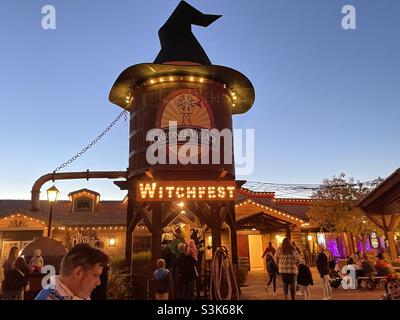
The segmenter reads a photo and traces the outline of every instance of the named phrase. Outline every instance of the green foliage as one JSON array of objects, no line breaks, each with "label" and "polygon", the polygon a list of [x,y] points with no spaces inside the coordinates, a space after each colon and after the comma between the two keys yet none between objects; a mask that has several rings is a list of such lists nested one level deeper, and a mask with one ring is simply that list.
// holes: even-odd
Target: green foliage
[{"label": "green foliage", "polygon": [[372,187],[367,187],[351,178],[347,180],[344,173],[335,178],[335,176],[331,179],[324,179],[323,183],[318,190],[311,197],[316,200],[312,202],[308,214],[311,223],[329,232],[348,232],[364,241],[373,231],[380,236],[381,230],[367,218],[361,210],[355,206],[357,202],[369,193],[381,180],[377,179]]},{"label": "green foliage", "polygon": [[147,273],[151,273],[151,252],[149,251],[142,251],[132,255],[132,261],[133,273]]},{"label": "green foliage", "polygon": [[125,273],[125,269],[118,263],[110,263],[109,273],[108,280],[108,296],[110,300],[124,300],[128,299],[129,289],[128,291],[129,285],[129,274]]},{"label": "green foliage", "polygon": [[129,267],[126,263],[125,256],[121,255],[117,255],[119,256],[114,256],[110,257],[110,264],[115,266],[122,270],[128,267]]},{"label": "green foliage", "polygon": [[141,251],[137,253],[134,253],[132,256],[132,261],[135,262],[141,262],[150,261],[151,259],[151,252],[149,251]]}]

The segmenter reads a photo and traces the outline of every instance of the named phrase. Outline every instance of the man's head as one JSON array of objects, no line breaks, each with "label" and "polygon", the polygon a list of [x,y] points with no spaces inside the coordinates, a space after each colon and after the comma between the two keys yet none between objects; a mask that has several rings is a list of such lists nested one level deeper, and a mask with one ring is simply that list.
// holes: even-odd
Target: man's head
[{"label": "man's head", "polygon": [[272,242],[269,242],[268,246],[269,244],[269,247],[272,247]]},{"label": "man's head", "polygon": [[100,279],[99,277],[102,273],[103,266],[108,265],[108,256],[102,251],[87,244],[78,244],[71,249],[64,257],[62,260],[60,270],[61,281],[71,290],[73,294],[81,298],[85,299],[89,297],[93,289],[100,284]]},{"label": "man's head", "polygon": [[388,294],[392,299],[396,300],[400,300],[400,274],[396,273],[395,273],[387,276],[386,290]]},{"label": "man's head", "polygon": [[318,248],[319,252],[325,252],[325,247],[323,245],[319,245]]}]

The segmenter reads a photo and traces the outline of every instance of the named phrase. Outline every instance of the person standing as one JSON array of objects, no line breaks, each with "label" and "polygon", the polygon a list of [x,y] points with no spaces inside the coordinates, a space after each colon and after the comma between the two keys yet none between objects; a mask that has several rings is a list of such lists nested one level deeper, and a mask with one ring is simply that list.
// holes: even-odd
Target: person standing
[{"label": "person standing", "polygon": [[18,256],[18,247],[12,247],[10,250],[8,258],[4,263],[3,265],[3,269],[4,275],[7,271],[11,270],[14,263]]},{"label": "person standing", "polygon": [[285,299],[286,301],[288,298],[288,292],[290,288],[291,299],[295,301],[295,278],[298,273],[297,265],[300,261],[300,257],[298,253],[292,246],[288,238],[284,238],[281,247],[278,248],[275,255],[275,260],[278,266],[279,273],[281,274]]},{"label": "person standing", "polygon": [[268,246],[265,250],[262,256],[263,259],[265,255],[266,256],[269,252],[273,258],[274,257],[276,252],[276,249],[272,246],[272,242],[269,242]]},{"label": "person standing", "polygon": [[317,269],[320,275],[323,289],[323,300],[332,300],[332,290],[329,281],[329,275],[328,258],[326,254],[325,253],[325,249],[323,245],[319,245],[319,253],[317,259]]},{"label": "person standing", "polygon": [[297,283],[300,285],[300,289],[304,296],[304,300],[310,300],[310,294],[309,285],[313,285],[313,280],[311,272],[309,268],[306,264],[304,260],[301,260],[299,266],[298,264],[298,268]]},{"label": "person standing", "polygon": [[4,283],[4,279],[7,272],[12,269],[12,267],[15,261],[18,256],[18,247],[12,247],[9,252],[9,254],[7,260],[3,263],[2,268],[3,266],[3,273],[4,274],[0,275],[1,284],[0,287],[2,293],[3,291]]},{"label": "person standing", "polygon": [[297,246],[295,242],[296,241],[292,241],[292,245],[294,249],[298,252],[299,255],[301,255],[301,251],[300,250]]},{"label": "person standing", "polygon": [[267,266],[267,271],[269,275],[269,280],[265,289],[268,294],[268,288],[271,283],[273,284],[273,295],[276,296],[276,277],[279,272],[278,267],[274,259],[269,252],[266,256]]},{"label": "person standing", "polygon": [[196,277],[196,268],[197,262],[192,255],[186,253],[186,245],[182,243],[183,244],[179,244],[178,249],[181,253],[178,259],[178,271],[181,293],[181,300],[194,300],[195,287]]},{"label": "person standing", "polygon": [[165,268],[166,264],[165,260],[160,258],[157,262],[157,268],[154,272],[153,277],[154,277],[155,289],[155,300],[168,300],[169,298],[170,282],[170,274],[169,270]]},{"label": "person standing", "polygon": [[29,273],[29,269],[23,257],[17,257],[13,264],[12,268],[6,271],[2,291],[3,291],[2,296],[2,300],[23,300],[25,288],[28,284],[27,274]]}]

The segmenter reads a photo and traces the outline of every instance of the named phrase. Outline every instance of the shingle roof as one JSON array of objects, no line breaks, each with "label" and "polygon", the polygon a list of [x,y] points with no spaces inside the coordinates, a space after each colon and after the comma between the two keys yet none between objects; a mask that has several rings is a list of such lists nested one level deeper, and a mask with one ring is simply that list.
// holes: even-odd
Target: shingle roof
[{"label": "shingle roof", "polygon": [[272,209],[280,210],[288,214],[299,218],[304,221],[308,221],[307,211],[309,210],[309,202],[304,199],[289,199],[292,201],[286,201],[285,199],[281,199],[271,198],[270,193],[267,193],[265,197],[260,196],[258,193],[254,193],[254,196],[246,191],[242,192],[239,191],[236,195],[236,199],[235,200],[237,204],[247,199],[253,200],[253,201],[269,207]]},{"label": "shingle roof", "polygon": [[[81,212],[71,213],[72,201],[58,201],[54,207],[53,215],[53,219],[55,226],[98,225],[126,225],[126,204],[123,204],[122,201],[102,201],[97,204],[95,212]],[[0,200],[0,218],[7,216],[14,213],[19,213],[31,217],[45,221],[49,220],[48,219],[50,207],[47,201],[40,201],[40,210],[35,212],[30,211],[31,207],[31,200]]]},{"label": "shingle roof", "polygon": [[69,193],[68,196],[72,196],[80,193],[85,192],[92,194],[96,196],[100,196],[101,195],[97,192],[86,188],[82,188],[84,189],[77,190]]}]

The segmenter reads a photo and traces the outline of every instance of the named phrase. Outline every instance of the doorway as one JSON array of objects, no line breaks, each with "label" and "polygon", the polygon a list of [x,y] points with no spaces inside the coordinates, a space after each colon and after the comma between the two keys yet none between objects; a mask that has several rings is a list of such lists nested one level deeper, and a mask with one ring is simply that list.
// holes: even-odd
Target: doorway
[{"label": "doorway", "polygon": [[260,235],[248,235],[249,239],[249,246],[250,266],[250,270],[263,270],[264,268],[264,262],[262,258],[261,257],[263,253],[262,236]]}]

